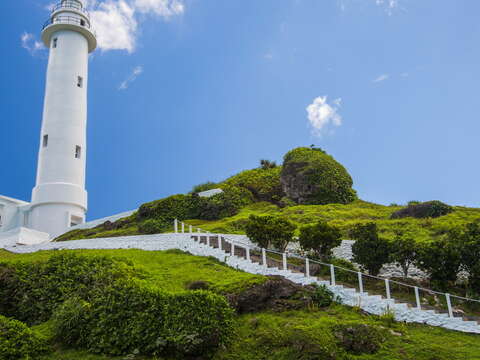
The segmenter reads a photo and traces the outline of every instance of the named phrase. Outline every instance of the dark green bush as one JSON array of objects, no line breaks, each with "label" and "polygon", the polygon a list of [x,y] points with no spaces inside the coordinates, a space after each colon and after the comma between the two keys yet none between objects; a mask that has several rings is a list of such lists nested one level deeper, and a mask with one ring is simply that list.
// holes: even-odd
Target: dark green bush
[{"label": "dark green bush", "polygon": [[392,219],[396,219],[408,217],[421,218],[435,218],[443,216],[448,214],[454,211],[453,207],[450,206],[439,201],[435,200],[436,201],[422,202],[424,203],[413,202],[409,202],[408,206],[393,213],[391,216]]},{"label": "dark green bush", "polygon": [[419,248],[416,264],[419,268],[428,273],[430,281],[432,282],[435,287],[446,291],[450,285],[454,283],[461,268],[462,259],[460,250],[456,239],[452,237],[445,237],[428,243],[422,244]]},{"label": "dark green bush", "polygon": [[251,215],[248,220],[245,230],[246,234],[250,239],[253,242],[264,248],[268,248],[272,246],[280,251],[284,251],[288,244],[292,239],[296,226],[289,220],[273,216],[259,216]]},{"label": "dark green bush", "polygon": [[448,236],[452,242],[456,242],[460,252],[461,262],[461,266],[468,276],[468,291],[480,296],[480,222],[474,222],[468,224],[462,228],[454,229],[449,232]]},{"label": "dark green bush", "polygon": [[311,298],[313,304],[319,307],[327,307],[331,305],[334,300],[334,295],[326,286],[322,285],[323,286],[317,286],[314,292],[312,293]]},{"label": "dark green bush", "polygon": [[134,273],[133,267],[122,261],[106,257],[91,257],[68,254],[61,254],[50,257],[47,261],[24,263],[0,264],[0,313],[26,322],[30,324],[37,324],[48,320],[56,307],[72,296],[78,296],[87,300],[92,296],[92,291],[106,286],[118,279],[129,279]]},{"label": "dark green bush", "polygon": [[183,220],[197,218],[199,213],[199,205],[202,198],[192,195],[186,195],[178,194],[180,195],[175,195],[162,199],[143,204],[139,208],[137,216],[139,223],[147,219],[154,219],[161,222],[166,226],[172,226],[174,219]]},{"label": "dark green bush", "polygon": [[307,225],[300,228],[299,244],[305,251],[313,251],[315,255],[321,259],[331,256],[332,249],[340,245],[341,243],[341,232],[336,226],[332,226],[325,222],[320,221],[312,225]]},{"label": "dark green bush", "polygon": [[154,219],[146,219],[138,225],[139,232],[143,234],[155,234],[162,233],[166,231],[170,228],[171,228],[171,224],[166,225],[163,221]]},{"label": "dark green bush", "polygon": [[278,166],[275,161],[265,160],[267,159],[264,159],[260,160],[260,168],[266,170],[270,169],[275,168]]},{"label": "dark green bush", "polygon": [[351,230],[351,236],[356,242],[352,245],[353,261],[361,265],[362,268],[368,271],[370,275],[377,276],[382,267],[382,266],[390,261],[390,257],[391,247],[389,241],[378,236],[377,227],[375,223],[368,223],[366,224],[358,224]]},{"label": "dark green bush", "polygon": [[211,220],[216,220],[236,215],[241,209],[243,207],[253,202],[252,194],[247,190],[243,188],[225,185],[223,185],[222,188],[223,192],[208,198],[203,198],[199,199],[198,219]]},{"label": "dark green bush", "polygon": [[56,339],[68,345],[85,348],[92,352],[114,355],[122,355],[135,352],[147,355],[169,355],[182,357],[194,354],[198,356],[210,353],[220,346],[226,343],[233,329],[233,311],[223,297],[206,291],[194,291],[178,294],[172,294],[156,289],[138,285],[131,281],[127,282],[119,281],[109,287],[102,289],[88,302],[75,298],[68,301],[58,308],[53,318]]},{"label": "dark green bush", "polygon": [[385,337],[382,331],[376,327],[360,323],[352,322],[350,323],[341,324],[333,326],[333,332],[340,346],[341,346],[348,352],[356,355],[367,354],[374,354],[380,349],[381,345],[385,340]]},{"label": "dark green bush", "polygon": [[345,168],[332,157],[319,149],[302,147],[289,151],[284,157],[284,161],[281,173],[281,182],[284,191],[289,198],[300,204],[311,204],[320,205],[334,203],[348,204],[356,199],[356,194],[352,187],[353,181]]},{"label": "dark green bush", "polygon": [[274,203],[278,203],[285,195],[280,182],[280,177],[281,167],[276,167],[272,168],[268,168],[264,169],[260,168],[244,171],[227,179],[224,183],[226,185],[234,186],[246,189],[252,193],[255,200],[260,201],[266,201]]},{"label": "dark green bush", "polygon": [[413,265],[417,258],[419,247],[413,236],[408,233],[401,230],[396,231],[394,240],[391,245],[391,260],[399,265],[403,269],[404,278],[408,278],[408,272],[411,265]]},{"label": "dark green bush", "polygon": [[5,360],[14,360],[35,359],[49,351],[48,343],[46,339],[23,323],[17,320],[7,318],[0,315],[0,359]]}]

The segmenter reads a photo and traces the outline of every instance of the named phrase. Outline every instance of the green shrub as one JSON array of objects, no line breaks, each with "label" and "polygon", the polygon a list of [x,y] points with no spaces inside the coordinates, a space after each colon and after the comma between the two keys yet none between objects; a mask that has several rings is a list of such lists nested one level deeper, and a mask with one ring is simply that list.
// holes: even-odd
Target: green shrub
[{"label": "green shrub", "polygon": [[257,216],[251,215],[246,226],[246,234],[250,239],[253,242],[264,248],[274,247],[278,250],[283,252],[293,237],[296,226],[291,222],[289,220],[273,216]]},{"label": "green shrub", "polygon": [[418,251],[419,247],[412,235],[401,230],[396,232],[395,238],[391,245],[391,260],[398,264],[403,270],[404,278],[408,278],[408,272],[410,267],[417,259]]},{"label": "green shrub", "polygon": [[283,188],[287,196],[299,204],[312,204],[321,205],[335,203],[348,204],[356,199],[356,194],[352,187],[353,181],[346,169],[331,156],[320,150],[303,147],[289,151],[284,157],[284,161],[281,173],[281,181]]},{"label": "green shrub", "polygon": [[320,221],[312,225],[307,225],[300,228],[299,244],[304,250],[308,251],[312,250],[316,256],[320,258],[320,259],[330,257],[333,249],[341,244],[341,233],[337,227],[331,226],[325,222]]},{"label": "green shrub", "polygon": [[334,295],[326,286],[322,285],[323,286],[317,286],[311,297],[313,304],[319,307],[327,307],[331,305],[333,303],[334,299]]},{"label": "green shrub", "polygon": [[243,188],[251,192],[255,200],[260,201],[266,201],[276,203],[278,203],[285,195],[282,189],[280,178],[281,167],[276,167],[264,169],[260,168],[244,171],[227,179],[223,184]]},{"label": "green shrub", "polygon": [[468,286],[470,291],[477,295],[480,295],[480,222],[474,222],[468,224],[464,227],[451,230],[448,235],[451,241],[457,243],[460,253],[462,270],[464,270],[468,275]]},{"label": "green shrub", "polygon": [[448,214],[454,211],[453,207],[450,206],[439,201],[435,200],[436,201],[431,201],[422,203],[414,202],[409,202],[408,206],[393,213],[391,216],[392,219],[396,219],[408,217],[421,218],[435,218],[443,216]]},{"label": "green shrub", "polygon": [[199,200],[198,219],[209,220],[216,220],[236,215],[240,210],[243,207],[253,202],[252,194],[247,190],[242,188],[224,185],[222,187],[223,192],[208,198],[200,198]]},{"label": "green shrub", "polygon": [[5,360],[12,360],[35,359],[49,351],[49,347],[46,339],[39,334],[28,327],[23,323],[17,320],[7,318],[0,315],[0,359]]},{"label": "green shrub", "polygon": [[377,327],[361,323],[351,322],[352,323],[338,324],[333,327],[334,336],[335,336],[340,346],[341,346],[348,352],[356,355],[367,354],[374,354],[380,349],[381,345],[385,340],[383,333]]},{"label": "green shrub", "polygon": [[260,161],[260,167],[261,169],[266,170],[270,169],[275,168],[278,166],[275,161],[265,160],[267,159],[263,159],[261,160]]},{"label": "green shrub", "polygon": [[139,285],[132,282],[119,281],[108,287],[100,290],[88,303],[78,298],[66,302],[54,313],[53,320],[56,338],[66,344],[83,347],[92,352],[114,355],[123,355],[135,352],[146,355],[168,355],[177,356],[194,355],[198,356],[207,354],[226,343],[233,329],[233,311],[227,303],[224,297],[205,291],[194,291],[176,294],[167,293],[154,288]]},{"label": "green shrub", "polygon": [[199,213],[199,204],[202,198],[192,195],[186,195],[178,194],[180,195],[175,195],[162,199],[143,204],[140,207],[137,215],[138,219],[137,221],[141,222],[147,219],[154,219],[161,222],[166,226],[172,226],[174,220],[176,219],[180,220],[193,219],[197,218]]},{"label": "green shrub", "polygon": [[428,273],[430,280],[434,286],[442,290],[447,290],[449,286],[456,281],[459,272],[461,268],[461,253],[455,238],[451,237],[444,237],[429,243],[422,244],[418,252],[418,257],[416,263],[419,268]]},{"label": "green shrub", "polygon": [[165,231],[170,227],[171,227],[171,224],[167,225],[162,221],[154,219],[148,219],[138,224],[138,228],[140,233],[145,234],[156,234],[161,233]]},{"label": "green shrub", "polygon": [[352,245],[353,261],[359,264],[372,275],[376,276],[379,272],[384,264],[389,263],[391,249],[390,244],[387,240],[378,236],[377,227],[375,223],[369,223],[365,224],[358,224],[352,229],[351,234],[352,238],[357,241]]},{"label": "green shrub", "polygon": [[23,263],[0,264],[0,313],[26,322],[30,324],[37,324],[48,320],[56,307],[72,296],[78,296],[87,300],[92,296],[92,292],[99,288],[103,288],[118,279],[129,279],[134,273],[134,268],[125,262],[106,257],[89,257],[70,254],[60,254],[50,257],[47,261]]}]

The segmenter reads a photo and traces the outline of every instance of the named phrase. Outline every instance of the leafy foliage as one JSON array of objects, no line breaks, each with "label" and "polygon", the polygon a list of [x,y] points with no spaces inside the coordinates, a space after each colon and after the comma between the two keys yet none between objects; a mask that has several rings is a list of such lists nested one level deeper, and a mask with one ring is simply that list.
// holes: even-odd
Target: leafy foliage
[{"label": "leafy foliage", "polygon": [[456,244],[458,248],[461,260],[461,269],[467,272],[469,290],[476,294],[480,294],[480,223],[478,222],[468,223],[464,228],[456,228],[451,230],[448,235],[450,242]]},{"label": "leafy foliage", "polygon": [[437,287],[443,290],[447,289],[449,284],[453,283],[456,279],[461,266],[461,255],[457,244],[452,237],[445,237],[429,243],[423,244],[422,245],[419,251],[417,262],[417,266],[429,274],[430,281]]},{"label": "leafy foliage", "polygon": [[352,323],[347,323],[336,325],[333,330],[336,338],[341,346],[348,352],[356,355],[367,354],[375,354],[380,348],[381,344],[385,341],[385,337],[381,331],[376,327],[356,322],[350,322]]},{"label": "leafy foliage", "polygon": [[171,225],[167,224],[160,220],[154,219],[146,219],[138,225],[139,232],[143,234],[156,234],[161,233],[171,227]]},{"label": "leafy foliage", "polygon": [[58,309],[53,318],[56,338],[68,345],[83,347],[92,352],[119,355],[137,352],[141,354],[184,356],[190,354],[200,355],[214,351],[217,347],[226,343],[233,328],[233,312],[223,297],[204,291],[194,291],[185,293],[171,294],[150,287],[140,286],[132,282],[119,281],[99,291],[88,303],[80,298],[73,298],[67,301]]},{"label": "leafy foliage", "polygon": [[41,355],[46,353],[50,350],[46,339],[23,323],[17,320],[8,318],[0,315],[0,359],[9,360],[14,360],[33,359],[37,358]]},{"label": "leafy foliage", "polygon": [[405,278],[407,278],[409,269],[412,264],[414,264],[417,259],[418,245],[412,235],[403,231],[399,230],[396,235],[395,239],[391,244],[391,260],[398,264],[402,268]]},{"label": "leafy foliage", "polygon": [[35,263],[23,262],[13,264],[7,263],[0,263],[0,313],[30,323],[35,324],[48,320],[56,307],[72,296],[78,296],[88,300],[94,290],[102,288],[118,279],[129,279],[134,273],[134,269],[127,263],[107,257],[87,257],[68,254],[61,254],[50,257],[47,261]]},{"label": "leafy foliage", "polygon": [[325,222],[321,221],[313,225],[307,225],[300,228],[299,244],[304,250],[308,251],[312,250],[317,257],[324,258],[331,256],[332,249],[340,245],[341,243],[341,232],[336,227],[332,226]]},{"label": "leafy foliage", "polygon": [[439,201],[435,200],[436,201],[432,201],[421,203],[411,201],[406,208],[401,209],[393,213],[391,216],[392,219],[396,219],[408,217],[420,218],[435,218],[447,215],[455,210],[450,206]]},{"label": "leafy foliage", "polygon": [[353,261],[359,264],[372,275],[376,276],[384,264],[388,263],[390,259],[390,248],[388,240],[385,239],[378,236],[377,227],[375,223],[370,223],[366,224],[359,224],[353,228],[351,234],[352,238],[356,240],[352,247]]},{"label": "leafy foliage", "polygon": [[264,248],[268,248],[272,246],[281,251],[284,251],[290,241],[292,240],[294,231],[296,227],[293,223],[288,220],[282,218],[271,216],[252,216],[249,217],[246,227],[246,234],[253,242]]},{"label": "leafy foliage", "polygon": [[252,193],[255,200],[258,201],[266,201],[274,203],[277,203],[285,196],[280,182],[280,177],[281,167],[265,168],[260,168],[243,171],[227,179],[224,183],[225,185],[234,186],[246,189]]},{"label": "leafy foliage", "polygon": [[276,168],[278,166],[275,161],[272,161],[263,159],[261,160],[260,161],[260,168],[264,170],[273,169],[271,168]]},{"label": "leafy foliage", "polygon": [[200,198],[199,201],[198,218],[208,220],[216,220],[236,215],[241,208],[253,202],[252,194],[248,190],[238,187],[223,185],[222,188],[223,192],[215,195],[209,198]]},{"label": "leafy foliage", "polygon": [[334,295],[326,286],[322,285],[323,286],[317,286],[314,292],[311,297],[313,304],[321,308],[330,306],[333,302],[334,300]]},{"label": "leafy foliage", "polygon": [[284,161],[281,176],[281,182],[284,190],[288,197],[300,204],[322,204],[337,203],[346,204],[350,203],[356,199],[356,192],[352,189],[353,181],[346,169],[331,156],[319,149],[302,147],[289,151],[284,157]]}]

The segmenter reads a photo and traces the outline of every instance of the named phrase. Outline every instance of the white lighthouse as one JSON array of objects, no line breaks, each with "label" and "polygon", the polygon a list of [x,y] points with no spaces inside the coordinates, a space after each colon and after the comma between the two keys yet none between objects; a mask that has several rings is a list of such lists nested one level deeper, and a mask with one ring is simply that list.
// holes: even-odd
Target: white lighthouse
[{"label": "white lighthouse", "polygon": [[29,222],[32,229],[48,233],[53,237],[65,232],[70,227],[84,222],[87,209],[87,193],[85,189],[86,149],[88,61],[88,54],[96,49],[96,37],[92,30],[88,12],[84,9],[83,0],[63,0],[53,8],[50,18],[43,28],[42,39],[49,52],[42,126],[41,131],[36,182],[36,186],[33,190]]},{"label": "white lighthouse", "polygon": [[89,15],[85,8],[83,0],[63,0],[53,8],[49,19],[43,28],[42,39],[49,52],[42,125],[41,129],[36,184],[32,192],[32,202],[28,203],[0,196],[0,236],[12,236],[19,239],[28,238],[27,242],[51,239],[67,231],[69,227],[85,222],[85,216],[87,209],[87,193],[85,189],[87,109],[88,55],[95,50],[97,43],[95,34],[92,28]]}]

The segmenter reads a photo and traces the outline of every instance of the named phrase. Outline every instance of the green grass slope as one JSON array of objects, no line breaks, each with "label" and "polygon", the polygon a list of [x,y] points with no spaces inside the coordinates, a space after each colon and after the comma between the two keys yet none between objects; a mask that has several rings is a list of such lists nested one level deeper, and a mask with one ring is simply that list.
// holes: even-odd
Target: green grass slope
[{"label": "green grass slope", "polygon": [[[358,310],[339,305],[333,305],[325,309],[309,306],[303,310],[279,312],[264,312],[237,316],[236,327],[230,345],[214,354],[213,360],[238,360],[273,359],[277,360],[302,359],[327,359],[444,360],[453,360],[480,359],[479,336],[466,334],[420,325],[408,325],[392,322],[388,316],[380,317],[366,315]],[[174,292],[184,291],[190,282],[200,280],[210,282],[211,290],[221,294],[238,293],[253,285],[265,282],[265,277],[245,273],[228,267],[211,258],[197,257],[178,251],[151,252],[132,249],[128,250],[77,250],[68,252],[89,256],[112,256],[127,259],[140,271],[142,279],[150,285]],[[376,354],[353,355],[345,351],[338,342],[332,330],[336,325],[367,324],[381,329],[385,340]],[[115,358],[89,354],[81,350],[57,348],[42,360],[64,360],[148,359],[133,355]],[[53,255],[55,251],[38,252],[31,254],[13,254],[0,249],[0,262],[35,262],[44,260]],[[48,336],[49,330],[48,322],[35,328]]]},{"label": "green grass slope", "polygon": [[[401,228],[410,232],[419,241],[426,241],[435,239],[447,232],[451,227],[475,221],[480,219],[480,208],[471,208],[455,206],[453,213],[437,218],[418,219],[414,218],[390,219],[391,214],[403,207],[401,206],[387,206],[357,200],[350,204],[308,205],[301,205],[282,208],[269,202],[257,202],[242,208],[237,215],[213,221],[190,219],[185,222],[212,232],[243,234],[247,220],[250,215],[277,215],[287,218],[299,226],[315,223],[320,220],[326,221],[340,228],[345,239],[349,237],[349,231],[356,223],[376,222],[381,234],[388,238],[393,238],[395,229]],[[106,230],[101,226],[91,229],[72,231],[59,237],[57,241],[106,237],[126,236],[140,234],[135,216],[128,218],[128,225],[116,230]],[[169,231],[173,231],[173,225]]]}]

